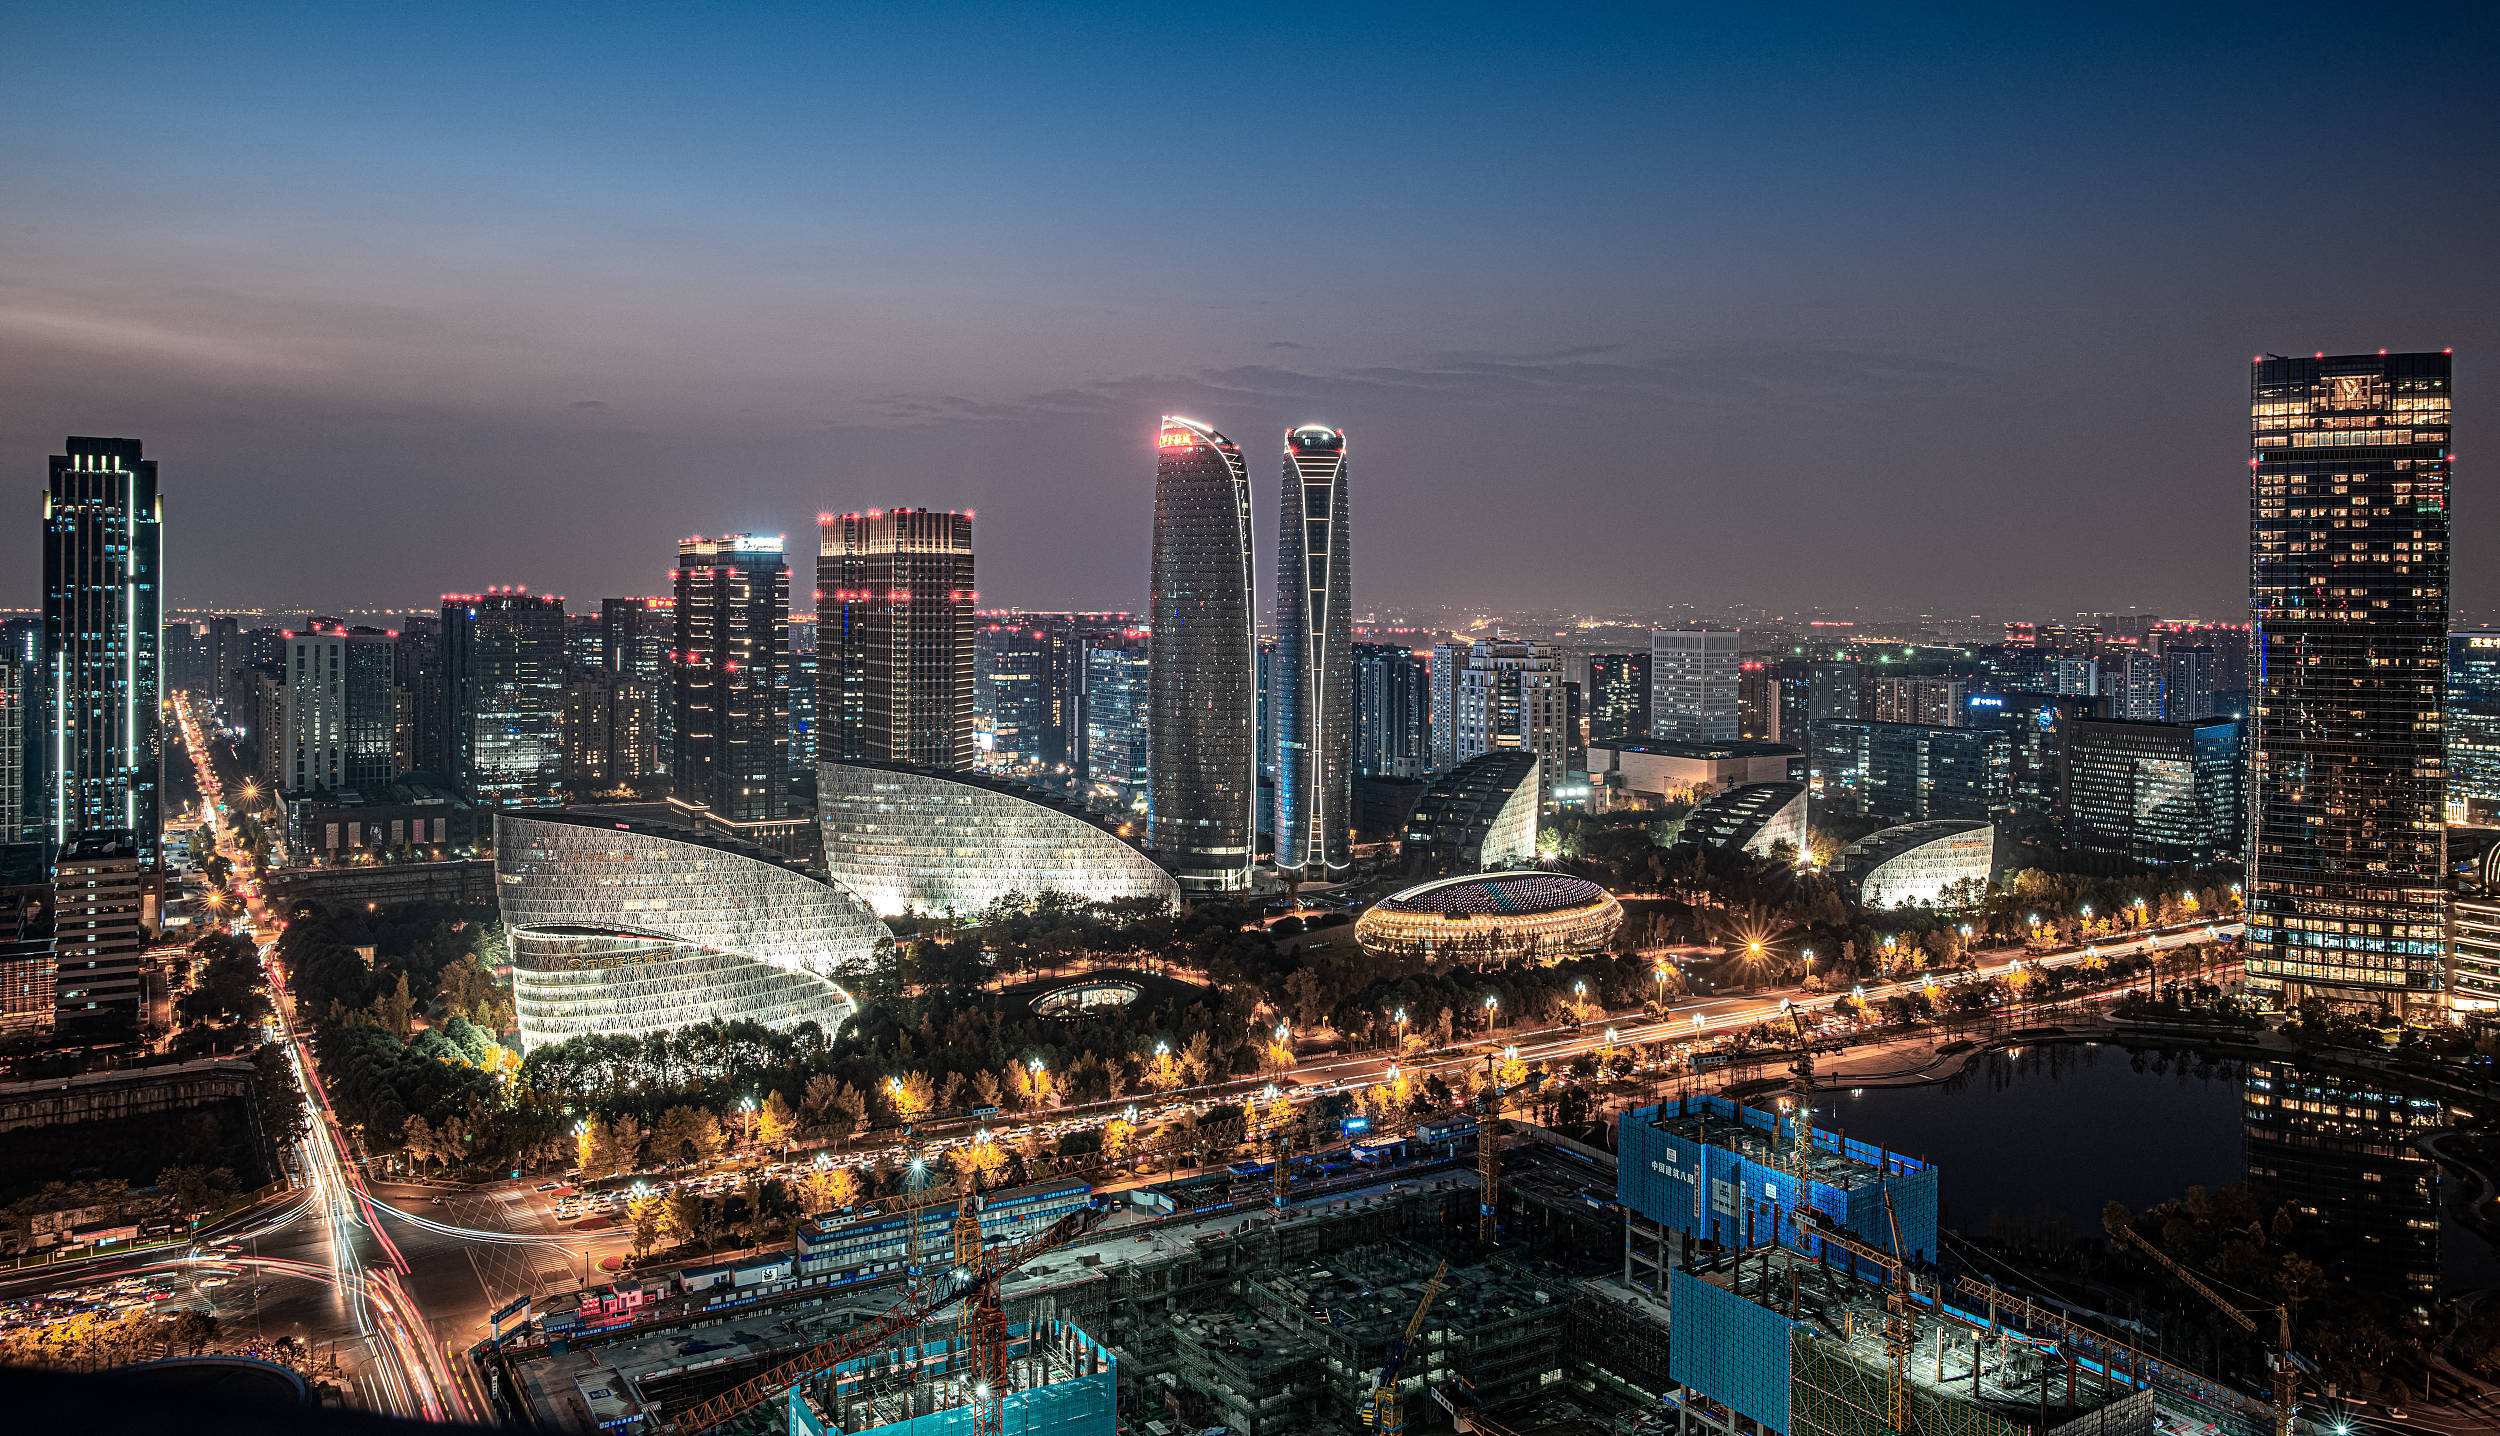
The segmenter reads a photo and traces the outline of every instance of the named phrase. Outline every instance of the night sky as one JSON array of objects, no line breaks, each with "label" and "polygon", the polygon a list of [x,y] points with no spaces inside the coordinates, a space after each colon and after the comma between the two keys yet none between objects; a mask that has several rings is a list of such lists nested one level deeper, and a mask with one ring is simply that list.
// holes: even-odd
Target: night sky
[{"label": "night sky", "polygon": [[1349,430],[1357,601],[1636,610],[1673,603],[1932,607],[1938,611],[2245,613],[2245,366],[2252,353],[2455,347],[2459,387],[2458,608],[2493,606],[2500,503],[2475,456],[2500,390],[2475,361],[2500,346],[2500,6],[1978,7],[1946,15],[1762,7],[1414,9],[811,5],[386,6],[23,4],[0,13],[0,469],[15,473],[21,521],[0,532],[0,606],[35,603],[43,462],[69,433],[139,436],[162,465],[172,603],[351,608],[512,582],[575,599],[661,590],[681,534],[788,532],[807,592],[817,510],[912,505],[975,508],[984,605],[1143,608],[1157,414],[1208,419],[1251,456],[1266,591],[1283,431],[1311,420]]}]

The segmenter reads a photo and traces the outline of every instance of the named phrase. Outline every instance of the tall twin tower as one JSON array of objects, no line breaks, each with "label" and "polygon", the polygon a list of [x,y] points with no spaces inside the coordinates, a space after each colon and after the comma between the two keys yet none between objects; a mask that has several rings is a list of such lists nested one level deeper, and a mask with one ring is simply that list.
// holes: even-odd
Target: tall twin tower
[{"label": "tall twin tower", "polygon": [[[1149,842],[1186,888],[1204,891],[1246,890],[1252,875],[1258,775],[1258,652],[1249,477],[1239,446],[1204,423],[1167,415],[1160,427],[1149,623],[1150,769]],[[1343,431],[1311,424],[1286,435],[1279,510],[1277,637],[1269,688],[1276,748],[1276,864],[1284,873],[1323,878],[1347,867],[1351,793],[1352,709],[1350,527]]]}]

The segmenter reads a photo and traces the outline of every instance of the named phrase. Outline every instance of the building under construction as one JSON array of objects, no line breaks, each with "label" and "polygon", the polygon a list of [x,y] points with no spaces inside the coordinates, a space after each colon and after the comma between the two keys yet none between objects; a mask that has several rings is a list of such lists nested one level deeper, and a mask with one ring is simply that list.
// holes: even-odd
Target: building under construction
[{"label": "building under construction", "polygon": [[2251,1436],[2267,1429],[2260,1403],[1970,1277],[1943,1288],[1933,1271],[1938,1171],[1929,1164],[1798,1123],[1790,1111],[1766,1111],[1703,1095],[1626,1112],[1619,1129],[1617,1187],[1624,1210],[1623,1283],[1665,1297],[1673,1334],[1668,1362],[1678,1429],[1738,1436],[2151,1436],[2160,1412],[2195,1428]]},{"label": "building under construction", "polygon": [[2028,1335],[1983,1314],[1956,1315],[1921,1293],[1895,1303],[1885,1281],[1862,1280],[1832,1262],[1768,1245],[1751,1252],[1730,1252],[1673,1273],[1670,1300],[1675,1318],[1670,1374],[1681,1386],[1682,1431],[1775,1432],[1783,1436],[1882,1436],[1888,1432],[1917,1432],[1924,1436],[2026,1436],[2030,1433],[2090,1432],[2097,1436],[2151,1436],[2155,1394],[2068,1345]]},{"label": "building under construction", "polygon": [[[871,1433],[875,1436],[931,1436],[974,1429],[974,1375],[956,1344],[942,1338],[903,1343],[877,1354],[843,1363],[792,1387],[785,1398],[788,1436],[834,1436],[838,1433]],[[1006,1333],[1006,1363],[1012,1389],[1003,1401],[1002,1430],[1032,1436],[1112,1436],[1116,1430],[1117,1358],[1073,1324],[1057,1320],[1011,1324]]]},{"label": "building under construction", "polygon": [[[1429,1391],[1462,1381],[1484,1405],[1507,1414],[1607,1418],[1657,1410],[1670,1387],[1663,1303],[1612,1279],[1611,1173],[1529,1143],[1505,1153],[1505,1243],[1491,1254],[1476,1248],[1477,1174],[1456,1160],[1275,1209],[1260,1200],[1168,1214],[1124,1203],[1109,1223],[1008,1273],[999,1288],[1005,1431],[1080,1436],[1115,1409],[1135,1425],[1158,1420],[1179,1431],[1226,1426],[1240,1436],[1360,1431],[1369,1386],[1442,1260],[1452,1263],[1410,1349],[1398,1388],[1413,1430],[1440,1414]],[[719,1306],[617,1330],[577,1330],[514,1350],[509,1384],[529,1422],[547,1431],[659,1431],[776,1365],[871,1322],[895,1297],[882,1281],[761,1288],[744,1306]],[[723,1436],[900,1430],[919,1436],[972,1427],[979,1379],[961,1316],[952,1311],[821,1371],[716,1429]]]}]

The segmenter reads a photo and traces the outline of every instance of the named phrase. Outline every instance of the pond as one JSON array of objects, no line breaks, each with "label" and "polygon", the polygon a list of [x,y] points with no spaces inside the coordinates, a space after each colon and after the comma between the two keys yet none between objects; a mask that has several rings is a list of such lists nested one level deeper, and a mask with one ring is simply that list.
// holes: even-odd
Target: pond
[{"label": "pond", "polygon": [[[2278,1191],[2342,1219],[2373,1223],[2448,1290],[2500,1285],[2500,1254],[2448,1215],[2437,1169],[2395,1128],[2426,1120],[2425,1109],[2386,1091],[2277,1063],[2250,1064],[2180,1052],[2130,1050],[2106,1044],[2053,1044],[1986,1055],[1953,1080],[1914,1087],[1834,1090],[1818,1101],[1818,1123],[1940,1166],[1944,1223],[1970,1234],[2036,1242],[2098,1234],[2102,1205],[2114,1199],[2137,1211],[2200,1185],[2215,1189],[2253,1179]],[[2334,1120],[2307,1115],[2321,1106],[2342,1110]]]}]

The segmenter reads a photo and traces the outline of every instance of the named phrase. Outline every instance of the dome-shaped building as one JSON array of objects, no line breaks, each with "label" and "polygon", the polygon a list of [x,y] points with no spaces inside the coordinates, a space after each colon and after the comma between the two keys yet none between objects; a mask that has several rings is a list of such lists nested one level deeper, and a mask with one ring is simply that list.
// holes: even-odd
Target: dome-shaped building
[{"label": "dome-shaped building", "polygon": [[1601,949],[1614,937],[1623,917],[1621,905],[1609,891],[1584,879],[1536,871],[1514,871],[1447,878],[1411,887],[1380,900],[1357,921],[1356,939],[1367,951],[1443,963],[1511,962]]}]

